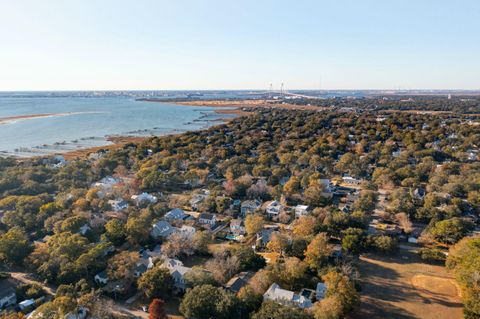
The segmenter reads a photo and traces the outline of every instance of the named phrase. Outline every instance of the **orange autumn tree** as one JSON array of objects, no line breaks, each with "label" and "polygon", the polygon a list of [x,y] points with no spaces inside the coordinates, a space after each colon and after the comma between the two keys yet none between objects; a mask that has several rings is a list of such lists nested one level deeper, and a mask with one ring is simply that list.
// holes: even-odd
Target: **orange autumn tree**
[{"label": "orange autumn tree", "polygon": [[149,319],[168,319],[168,317],[165,311],[165,302],[161,299],[157,299],[157,298],[152,300],[149,307]]}]

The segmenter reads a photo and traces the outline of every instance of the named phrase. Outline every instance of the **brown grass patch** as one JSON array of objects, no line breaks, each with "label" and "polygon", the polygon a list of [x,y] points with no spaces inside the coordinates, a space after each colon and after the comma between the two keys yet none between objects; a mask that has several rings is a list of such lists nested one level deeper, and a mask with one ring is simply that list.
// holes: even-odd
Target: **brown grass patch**
[{"label": "brown grass patch", "polygon": [[459,290],[456,283],[453,279],[420,274],[417,274],[412,277],[411,281],[412,285],[418,289],[422,289],[427,291],[431,293],[436,293],[454,297],[459,296]]}]

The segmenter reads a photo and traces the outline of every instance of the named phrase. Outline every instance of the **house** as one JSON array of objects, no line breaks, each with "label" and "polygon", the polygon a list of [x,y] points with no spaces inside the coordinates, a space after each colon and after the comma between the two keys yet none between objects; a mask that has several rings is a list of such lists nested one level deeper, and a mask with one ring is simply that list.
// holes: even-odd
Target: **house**
[{"label": "house", "polygon": [[142,204],[143,203],[156,203],[157,201],[157,197],[150,194],[143,192],[145,193],[143,193],[139,195],[132,195],[131,198],[136,204],[137,206]]},{"label": "house", "polygon": [[98,182],[96,182],[92,184],[92,187],[97,188],[104,191],[111,190],[113,187],[115,185],[121,182],[119,181],[121,180],[111,177],[112,176],[108,176],[103,178]]},{"label": "house", "polygon": [[164,217],[167,221],[182,220],[186,219],[188,216],[182,209],[178,208],[175,208],[166,213]]},{"label": "house", "polygon": [[86,308],[82,307],[79,308],[73,312],[68,313],[64,318],[67,319],[83,319],[87,318],[87,314],[88,312]]},{"label": "house", "polygon": [[230,207],[228,207],[232,210],[234,210],[241,207],[241,205],[242,201],[238,199],[236,199],[232,201]]},{"label": "house", "polygon": [[177,229],[177,233],[178,232],[184,236],[186,238],[188,238],[194,235],[196,231],[196,230],[194,227],[186,225],[182,225],[181,227]]},{"label": "house", "polygon": [[116,199],[118,200],[108,200],[108,204],[111,206],[112,210],[116,212],[121,211],[127,208],[128,208],[128,202],[124,200],[120,200]]},{"label": "house", "polygon": [[245,226],[242,219],[232,219],[230,223],[230,230],[235,236],[244,235],[246,232]]},{"label": "house", "polygon": [[85,224],[79,228],[79,234],[84,235],[86,235],[89,230],[91,230],[90,226],[87,224]]},{"label": "house", "polygon": [[283,208],[283,204],[282,206],[278,201],[274,200],[275,201],[271,201],[266,207],[265,211],[270,217],[274,217],[279,215],[279,214]]},{"label": "house", "polygon": [[342,178],[343,182],[350,185],[359,185],[362,181],[349,176],[345,176],[343,177]]},{"label": "house", "polygon": [[155,238],[166,238],[176,231],[176,228],[172,227],[168,222],[164,221],[158,221],[158,222],[152,225],[151,236]]},{"label": "house", "polygon": [[55,168],[59,168],[63,167],[68,163],[62,155],[55,155],[54,157],[50,159],[49,164],[50,167]]},{"label": "house", "polygon": [[1,279],[0,282],[0,309],[16,304],[17,300],[15,289],[15,285],[13,281],[9,279]]},{"label": "house", "polygon": [[168,269],[170,273],[174,280],[174,287],[180,291],[185,291],[186,287],[185,275],[192,270],[188,267],[185,267],[181,261],[177,259],[167,258],[166,259],[162,266]]},{"label": "house", "polygon": [[341,212],[345,213],[349,213],[351,212],[351,208],[350,205],[342,203],[341,205],[340,203],[338,207]]},{"label": "house", "polygon": [[253,274],[252,272],[242,272],[233,277],[225,284],[225,288],[229,290],[234,293],[239,293],[240,289],[247,285],[249,280],[252,278]]},{"label": "house", "polygon": [[[153,268],[154,264],[154,260],[158,258],[150,256],[148,249],[147,251],[143,249],[139,251],[139,259],[136,264],[136,269],[135,267],[134,275],[135,277],[139,277],[145,272],[149,269]],[[151,254],[153,252],[151,251],[150,251]]]},{"label": "house", "polygon": [[319,183],[323,186],[322,196],[324,197],[331,198],[333,195],[333,191],[335,188],[330,180],[331,179],[319,179]]},{"label": "house", "polygon": [[95,275],[94,280],[97,284],[101,284],[104,285],[108,283],[108,275],[106,270],[103,270],[103,271]]},{"label": "house", "polygon": [[311,300],[299,294],[296,294],[292,291],[287,290],[283,289],[277,284],[273,283],[265,293],[263,296],[263,299],[273,301],[286,306],[294,306],[299,307],[303,309],[310,308],[312,304]]},{"label": "house", "polygon": [[305,205],[297,205],[294,209],[295,213],[295,217],[298,218],[302,216],[308,215],[309,206]]},{"label": "house", "polygon": [[143,262],[138,262],[134,271],[134,275],[137,279],[139,277],[148,270],[148,266]]},{"label": "house", "polygon": [[192,208],[196,210],[198,210],[200,207],[201,203],[207,198],[210,193],[208,190],[204,190],[203,193],[199,194],[194,194],[191,198],[189,202]]},{"label": "house", "polygon": [[304,297],[311,301],[314,301],[315,291],[311,289],[306,288],[302,288],[299,294],[299,295]]},{"label": "house", "polygon": [[412,194],[414,198],[419,200],[423,200],[426,194],[426,193],[425,189],[421,188],[416,188],[413,192],[413,194]]},{"label": "house", "polygon": [[262,229],[256,236],[256,246],[263,247],[265,247],[270,241],[272,235],[276,230],[273,228],[264,228],[266,229]]},{"label": "house", "polygon": [[316,291],[315,292],[317,301],[321,300],[326,297],[325,296],[327,289],[327,287],[325,283],[323,283],[319,282],[316,287]]},{"label": "house", "polygon": [[240,212],[242,216],[246,216],[246,215],[254,213],[257,209],[259,209],[262,203],[258,200],[245,200],[247,201],[243,201],[240,206]]},{"label": "house", "polygon": [[414,236],[409,236],[407,240],[409,242],[407,243],[417,244],[418,242],[418,238]]},{"label": "house", "polygon": [[200,214],[200,215],[198,220],[200,224],[209,225],[210,227],[214,227],[216,223],[216,216],[215,214],[204,213]]},{"label": "house", "polygon": [[140,254],[151,257],[154,261],[162,256],[161,250],[161,246],[160,245],[156,245],[152,250],[148,249],[142,250],[141,249]]},{"label": "house", "polygon": [[20,311],[24,311],[25,309],[32,308],[35,306],[35,300],[31,299],[28,299],[23,301],[18,304],[18,308]]},{"label": "house", "polygon": [[397,150],[392,152],[392,157],[396,158],[400,157],[401,153],[401,150]]},{"label": "house", "polygon": [[336,244],[334,245],[333,246],[330,255],[330,257],[335,258],[341,258],[342,256],[342,246],[340,244]]},{"label": "house", "polygon": [[115,247],[111,242],[104,240],[100,240],[97,247],[103,248],[102,249],[102,256],[105,257],[114,252],[115,252]]}]

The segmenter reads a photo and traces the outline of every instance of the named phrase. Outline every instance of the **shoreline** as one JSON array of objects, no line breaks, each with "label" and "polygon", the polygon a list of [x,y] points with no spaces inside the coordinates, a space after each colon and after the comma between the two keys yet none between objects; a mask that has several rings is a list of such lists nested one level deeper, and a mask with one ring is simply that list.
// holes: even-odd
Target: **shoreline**
[{"label": "shoreline", "polygon": [[217,108],[230,108],[232,109],[215,110],[216,113],[221,114],[236,114],[242,116],[252,114],[256,108],[269,108],[267,109],[276,108],[293,110],[313,110],[315,111],[328,109],[327,107],[323,107],[310,105],[298,105],[286,103],[280,103],[276,100],[253,99],[231,100],[200,100],[178,101],[166,101],[158,99],[145,98],[143,99],[139,99],[139,101],[155,103],[168,103],[185,106],[201,106]]},{"label": "shoreline", "polygon": [[138,143],[153,137],[151,136],[138,137],[130,136],[110,136],[105,139],[112,144],[107,145],[90,147],[82,149],[75,150],[57,154],[53,153],[52,155],[59,155],[63,156],[67,160],[72,160],[87,157],[90,153],[95,153],[102,150],[108,151],[118,149],[129,143]]},{"label": "shoreline", "polygon": [[6,124],[20,120],[24,120],[42,118],[59,117],[75,115],[88,114],[99,114],[103,112],[97,112],[91,111],[93,112],[74,112],[52,113],[30,114],[24,115],[20,115],[4,117],[0,117],[0,125],[5,124]]},{"label": "shoreline", "polygon": [[[118,135],[106,136],[105,139],[112,144],[100,146],[89,147],[82,149],[75,150],[62,153],[54,153],[51,155],[59,155],[63,156],[67,160],[74,160],[80,158],[85,158],[90,154],[95,153],[102,150],[108,151],[122,148],[124,145],[131,143],[140,143],[146,140],[150,139],[154,137],[161,137],[182,134],[186,132],[180,132],[174,133],[167,133],[167,134],[151,136],[138,136]],[[248,115],[252,114],[252,112],[244,112],[240,110],[235,110],[226,109],[222,110],[215,110],[212,112],[219,114],[233,114],[237,116],[230,118],[219,118],[211,121],[215,124],[209,127],[225,124],[234,119],[241,116]]]}]

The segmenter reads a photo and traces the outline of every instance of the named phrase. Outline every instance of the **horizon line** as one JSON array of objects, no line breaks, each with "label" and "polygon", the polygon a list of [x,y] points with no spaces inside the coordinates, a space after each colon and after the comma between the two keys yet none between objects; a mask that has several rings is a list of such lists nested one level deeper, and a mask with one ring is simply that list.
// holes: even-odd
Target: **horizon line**
[{"label": "horizon line", "polygon": [[[143,92],[154,91],[158,92],[163,91],[201,91],[205,92],[212,91],[249,91],[280,92],[280,90],[274,90],[254,88],[248,89],[225,89],[220,88],[216,89],[32,89],[10,90],[4,90],[0,89],[0,93],[25,92],[118,92],[122,91],[131,92]],[[410,88],[406,89],[396,88],[389,89],[373,88],[366,89],[362,88],[347,88],[316,89],[298,88],[294,88],[290,89],[285,89],[284,92],[293,91],[315,91],[319,92],[338,91],[388,91],[399,92],[412,91],[435,92],[480,92],[480,88],[476,89],[450,88],[444,88],[440,89],[436,88]]]}]

